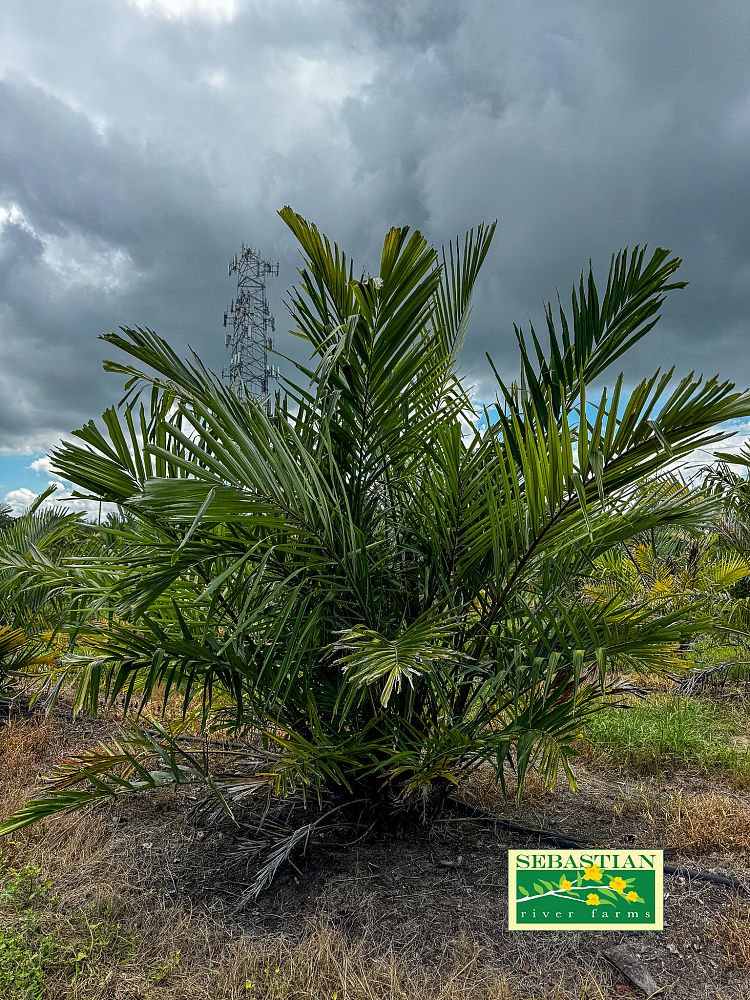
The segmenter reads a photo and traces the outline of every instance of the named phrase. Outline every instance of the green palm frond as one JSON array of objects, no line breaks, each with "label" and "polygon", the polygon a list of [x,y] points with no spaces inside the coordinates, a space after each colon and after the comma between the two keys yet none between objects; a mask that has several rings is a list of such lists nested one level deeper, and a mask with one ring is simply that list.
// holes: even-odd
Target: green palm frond
[{"label": "green palm frond", "polygon": [[[561,407],[578,395],[581,387],[591,383],[650,331],[658,321],[660,308],[668,291],[685,287],[685,282],[669,280],[680,266],[679,258],[671,257],[668,250],[658,248],[646,263],[646,248],[635,247],[629,254],[626,249],[613,256],[603,297],[598,291],[591,266],[586,278],[582,273],[578,288],[572,290],[570,315],[566,314],[558,299],[557,320],[551,303],[545,308],[549,346],[545,352],[533,327],[528,335],[532,345],[519,327],[515,328],[521,355],[521,384],[532,399],[537,410],[546,419],[550,401],[545,397],[549,392],[554,415],[559,416]],[[615,387],[615,413],[621,393],[621,382]]]},{"label": "green palm frond", "polygon": [[441,667],[446,664],[455,664],[462,659],[462,653],[453,646],[459,621],[431,614],[402,628],[392,640],[371,629],[359,625],[340,632],[334,647],[335,654],[348,682],[355,690],[381,683],[380,704],[387,707],[392,695],[400,693],[405,681],[413,690],[414,680],[430,673],[439,686],[443,676]]}]

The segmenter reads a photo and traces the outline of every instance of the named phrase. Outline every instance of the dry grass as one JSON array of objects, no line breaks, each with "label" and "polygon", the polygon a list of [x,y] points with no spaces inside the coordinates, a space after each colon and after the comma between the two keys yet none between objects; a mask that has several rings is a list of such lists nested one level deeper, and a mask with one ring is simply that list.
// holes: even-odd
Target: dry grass
[{"label": "dry grass", "polygon": [[745,972],[750,970],[750,908],[746,902],[735,900],[727,912],[718,914],[714,926],[714,937],[721,950],[726,967],[731,970]]},{"label": "dry grass", "polygon": [[0,726],[0,761],[4,785],[20,784],[34,772],[49,756],[52,735],[55,731],[55,727],[51,720],[34,717],[27,717],[12,720],[8,724]]},{"label": "dry grass", "polygon": [[26,793],[33,785],[49,759],[55,729],[50,720],[29,718],[14,720],[0,727],[0,789],[3,812],[8,814],[21,805],[25,799]]},{"label": "dry grass", "polygon": [[657,785],[642,782],[621,792],[611,809],[616,818],[639,818],[658,832],[659,842],[678,849],[683,853],[695,855],[717,853],[750,854],[750,806],[745,796],[732,790],[718,791],[686,791],[679,789],[665,789]]},{"label": "dry grass", "polygon": [[[568,985],[530,993],[521,988],[517,979],[486,960],[480,947],[466,935],[445,943],[428,968],[417,949],[392,948],[387,927],[368,924],[366,933],[354,936],[321,917],[260,935],[226,919],[220,908],[214,913],[146,894],[131,881],[126,853],[107,838],[87,855],[80,847],[94,842],[95,826],[88,815],[77,830],[60,831],[57,845],[35,844],[35,856],[54,858],[56,872],[71,872],[70,880],[56,875],[45,896],[32,900],[36,941],[55,940],[55,959],[45,967],[46,996],[69,1000],[241,1000],[457,1000],[514,1000],[521,996],[544,1000],[597,1000],[606,996],[607,979],[582,971],[579,989],[572,994]],[[0,904],[0,926],[9,929],[19,920],[20,907]],[[47,877],[43,867],[35,883],[44,884]],[[29,910],[25,899],[22,903],[27,922]],[[2,1000],[17,1000],[11,992]]]},{"label": "dry grass", "polygon": [[689,794],[678,791],[670,796],[665,809],[668,843],[696,853],[724,851],[750,852],[750,808],[746,798],[736,795],[722,794],[713,792]]},{"label": "dry grass", "polygon": [[483,766],[471,774],[470,779],[460,782],[459,797],[468,804],[478,809],[492,813],[502,812],[511,803],[540,804],[552,801],[560,790],[567,791],[567,782],[558,781],[556,786],[551,787],[544,783],[536,771],[528,771],[520,796],[516,792],[516,777],[509,769],[506,773],[507,792],[504,796],[491,766]]},{"label": "dry grass", "polygon": [[480,954],[476,949],[459,941],[439,980],[426,972],[409,954],[395,954],[390,948],[380,951],[364,940],[350,941],[337,930],[321,925],[309,927],[302,941],[292,942],[281,936],[264,944],[256,942],[248,949],[246,941],[236,941],[224,958],[217,977],[218,995],[233,1000],[250,996],[267,1000],[290,1000],[297,997],[344,998],[348,1000],[379,1000],[383,998],[397,998],[405,1000],[462,1000],[475,997],[479,1000],[511,1000],[516,994],[507,978],[497,972],[492,973],[482,967]]}]

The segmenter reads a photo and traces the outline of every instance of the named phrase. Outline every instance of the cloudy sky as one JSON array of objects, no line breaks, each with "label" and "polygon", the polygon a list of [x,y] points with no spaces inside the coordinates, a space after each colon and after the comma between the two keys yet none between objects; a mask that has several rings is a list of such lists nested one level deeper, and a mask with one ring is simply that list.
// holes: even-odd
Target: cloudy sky
[{"label": "cloudy sky", "polygon": [[296,251],[275,211],[286,203],[314,220],[367,267],[375,262],[379,240],[391,224],[416,225],[438,244],[482,219],[500,219],[496,241],[482,277],[463,365],[480,398],[487,387],[485,350],[510,374],[516,370],[511,323],[540,318],[542,301],[569,286],[589,258],[605,273],[611,251],[636,243],[668,246],[683,257],[688,288],[668,303],[663,322],[627,364],[631,380],[661,365],[721,373],[750,385],[750,6],[740,0],[630,0],[525,0],[64,0],[4,0],[0,9],[0,493],[19,508],[50,479],[44,453],[62,436],[120,397],[118,381],[100,370],[105,348],[95,335],[122,325],[149,325],[179,345],[193,345],[215,369],[224,363],[222,313],[233,291],[225,263],[244,239],[282,265],[268,291],[280,334],[286,328],[281,293],[295,279]]}]

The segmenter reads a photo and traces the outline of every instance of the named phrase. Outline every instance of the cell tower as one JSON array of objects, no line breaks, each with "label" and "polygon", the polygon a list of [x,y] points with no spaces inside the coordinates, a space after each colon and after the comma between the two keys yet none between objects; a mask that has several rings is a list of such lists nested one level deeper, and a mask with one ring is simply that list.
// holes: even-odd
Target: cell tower
[{"label": "cell tower", "polygon": [[279,276],[279,264],[265,261],[257,251],[243,243],[240,251],[229,263],[228,274],[237,273],[237,292],[229,307],[224,313],[225,345],[229,352],[229,366],[223,370],[223,377],[241,399],[263,401],[270,406],[269,381],[278,377],[278,367],[268,365],[268,350],[273,348],[272,334],[275,330],[275,322],[269,311],[266,295],[265,279],[268,275]]}]

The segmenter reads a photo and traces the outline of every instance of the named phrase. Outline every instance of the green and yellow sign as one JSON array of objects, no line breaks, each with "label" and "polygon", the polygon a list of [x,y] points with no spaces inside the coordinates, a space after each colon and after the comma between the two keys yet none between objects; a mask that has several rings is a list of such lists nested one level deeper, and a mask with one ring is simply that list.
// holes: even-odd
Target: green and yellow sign
[{"label": "green and yellow sign", "polygon": [[659,850],[557,850],[512,850],[508,852],[509,876],[509,929],[516,930],[663,930],[663,852]]}]

